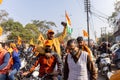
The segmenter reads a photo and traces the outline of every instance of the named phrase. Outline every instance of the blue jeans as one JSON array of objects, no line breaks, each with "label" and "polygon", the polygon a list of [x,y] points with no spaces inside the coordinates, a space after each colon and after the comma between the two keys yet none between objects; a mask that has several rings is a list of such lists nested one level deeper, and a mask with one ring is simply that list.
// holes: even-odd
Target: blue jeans
[{"label": "blue jeans", "polygon": [[14,77],[14,76],[17,72],[17,70],[15,69],[11,71],[8,76],[9,80],[15,80]]},{"label": "blue jeans", "polygon": [[0,74],[0,80],[6,80],[7,79],[7,75],[5,74]]}]

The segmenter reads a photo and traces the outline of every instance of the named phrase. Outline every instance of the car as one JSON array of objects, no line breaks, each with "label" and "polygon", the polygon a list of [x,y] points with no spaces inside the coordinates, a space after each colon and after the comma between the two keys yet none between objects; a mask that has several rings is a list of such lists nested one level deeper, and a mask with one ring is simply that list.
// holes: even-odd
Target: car
[{"label": "car", "polygon": [[118,68],[120,69],[120,48],[117,48],[117,49],[113,51],[112,56],[112,60],[113,62],[117,67]]}]

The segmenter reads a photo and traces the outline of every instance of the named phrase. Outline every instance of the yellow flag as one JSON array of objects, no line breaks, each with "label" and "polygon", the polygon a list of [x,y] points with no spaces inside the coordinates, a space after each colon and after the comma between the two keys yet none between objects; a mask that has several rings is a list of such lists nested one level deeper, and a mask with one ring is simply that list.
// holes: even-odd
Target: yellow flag
[{"label": "yellow flag", "polygon": [[33,38],[30,40],[30,45],[34,45]]},{"label": "yellow flag", "polygon": [[4,0],[0,0],[0,4],[2,4],[2,1]]},{"label": "yellow flag", "polygon": [[83,31],[83,35],[84,37],[88,37],[88,33],[84,30],[81,31]]},{"label": "yellow flag", "polygon": [[17,42],[20,46],[22,42],[22,39],[19,37],[21,36],[18,36],[18,41]]},{"label": "yellow flag", "polygon": [[1,36],[3,31],[2,27],[0,27],[0,36]]},{"label": "yellow flag", "polygon": [[44,42],[44,38],[42,34],[40,32],[39,38],[38,36],[38,41]]}]

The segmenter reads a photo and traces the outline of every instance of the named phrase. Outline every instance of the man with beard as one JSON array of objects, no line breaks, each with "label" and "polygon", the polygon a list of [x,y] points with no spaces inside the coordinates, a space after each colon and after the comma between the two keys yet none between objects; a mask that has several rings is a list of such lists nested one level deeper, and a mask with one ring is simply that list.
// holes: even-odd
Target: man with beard
[{"label": "man with beard", "polygon": [[85,41],[84,41],[82,36],[78,36],[80,37],[77,37],[77,41],[79,49],[80,49],[87,52],[90,56],[93,61],[93,56],[92,52],[89,47],[85,44]]},{"label": "man with beard", "polygon": [[[36,61],[34,65],[30,70],[31,71],[24,72],[23,75],[26,75],[34,71],[35,67],[39,66],[37,65],[40,64],[39,75],[39,76],[41,79],[44,75],[49,74],[50,74],[50,78],[52,78],[52,80],[57,80],[57,76],[60,74],[61,74],[62,67],[62,63],[60,57],[58,56],[59,55],[54,52],[52,52],[52,45],[53,45],[51,41],[52,40],[47,40],[45,43],[45,55],[41,55],[37,61]],[[54,69],[57,62],[57,69],[55,72]],[[46,55],[51,55],[49,57]]]},{"label": "man with beard", "polygon": [[97,80],[97,73],[95,69],[95,67],[92,60],[91,59],[87,52],[86,52],[82,50],[77,47],[77,43],[75,39],[72,39],[67,42],[67,46],[69,50],[69,54],[67,56],[65,60],[64,71],[64,80]]}]

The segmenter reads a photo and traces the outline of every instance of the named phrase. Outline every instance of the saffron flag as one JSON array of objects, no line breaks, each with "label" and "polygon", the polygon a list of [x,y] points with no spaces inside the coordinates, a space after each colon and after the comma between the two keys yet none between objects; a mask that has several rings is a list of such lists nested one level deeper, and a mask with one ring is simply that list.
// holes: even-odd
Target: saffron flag
[{"label": "saffron flag", "polygon": [[2,27],[0,27],[0,36],[1,36],[3,31]]},{"label": "saffron flag", "polygon": [[81,31],[83,31],[83,35],[84,37],[88,37],[88,33],[84,30]]},{"label": "saffron flag", "polygon": [[42,34],[40,32],[39,38],[38,36],[38,41],[44,42],[44,38]]},{"label": "saffron flag", "polygon": [[21,36],[18,36],[18,42],[17,40],[18,45],[21,45],[22,41],[23,40],[19,37]]},{"label": "saffron flag", "polygon": [[33,38],[30,40],[30,45],[34,45]]},{"label": "saffron flag", "polygon": [[0,4],[2,4],[2,1],[4,0],[0,0]]},{"label": "saffron flag", "polygon": [[65,15],[67,23],[67,31],[70,35],[73,31],[73,30],[71,26],[71,21],[66,11],[65,10]]}]

